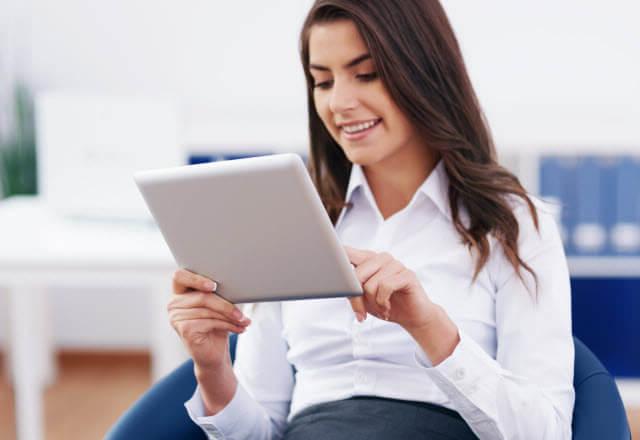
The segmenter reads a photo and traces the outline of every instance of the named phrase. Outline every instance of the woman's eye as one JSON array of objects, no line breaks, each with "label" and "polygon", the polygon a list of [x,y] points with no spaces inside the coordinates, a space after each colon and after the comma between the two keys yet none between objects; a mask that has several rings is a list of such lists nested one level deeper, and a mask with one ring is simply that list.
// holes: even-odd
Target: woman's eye
[{"label": "woman's eye", "polygon": [[356,75],[357,78],[362,80],[366,82],[372,81],[378,78],[378,76],[377,72],[373,72],[369,73]]},{"label": "woman's eye", "polygon": [[325,81],[317,83],[314,84],[314,88],[325,89],[329,89],[331,86],[333,82],[332,80],[329,80]]},{"label": "woman's eye", "polygon": [[[369,73],[365,73],[356,75],[356,78],[364,82],[369,82],[378,79],[378,75],[377,72],[371,72]],[[316,88],[326,90],[331,88],[333,84],[334,80],[328,80],[315,83],[313,87]]]}]

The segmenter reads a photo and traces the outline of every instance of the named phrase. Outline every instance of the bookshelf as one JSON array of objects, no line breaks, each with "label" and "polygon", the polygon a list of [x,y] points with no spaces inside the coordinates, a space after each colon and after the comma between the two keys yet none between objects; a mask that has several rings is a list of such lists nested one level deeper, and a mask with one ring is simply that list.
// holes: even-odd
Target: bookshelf
[{"label": "bookshelf", "polygon": [[[640,407],[640,361],[636,347],[640,329],[634,316],[640,316],[640,255],[576,255],[569,248],[567,260],[572,281],[574,333],[586,343],[612,373],[620,372],[622,377],[615,377],[625,407]],[[538,195],[541,187],[540,174],[542,158],[546,156],[562,157],[593,156],[612,158],[619,156],[640,156],[640,141],[621,143],[614,145],[582,145],[578,148],[567,144],[553,147],[534,147],[530,145],[517,145],[499,150],[499,158],[504,165],[518,176],[525,187],[530,193]]]},{"label": "bookshelf", "polygon": [[635,275],[640,276],[640,194],[640,139],[636,146],[625,144],[608,147],[585,146],[580,148],[564,146],[534,149],[529,146],[499,150],[499,161],[517,175],[528,192],[545,200],[557,202],[558,215],[557,221],[562,224],[567,255],[575,275],[592,274],[631,277]]},{"label": "bookshelf", "polygon": [[568,259],[569,270],[572,277],[584,277],[629,278],[640,278],[640,257],[612,256],[569,256]]},{"label": "bookshelf", "polygon": [[626,408],[636,408],[640,407],[640,379],[622,378],[616,378],[616,383],[618,387],[624,404]]}]

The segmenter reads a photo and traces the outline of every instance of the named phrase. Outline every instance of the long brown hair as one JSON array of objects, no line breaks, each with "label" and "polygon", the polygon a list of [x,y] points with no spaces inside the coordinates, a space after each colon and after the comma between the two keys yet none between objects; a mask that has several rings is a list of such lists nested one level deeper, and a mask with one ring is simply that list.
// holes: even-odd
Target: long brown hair
[{"label": "long brown hair", "polygon": [[[317,0],[312,6],[303,26],[300,41],[300,51],[307,84],[310,142],[309,170],[326,209],[334,224],[344,206],[351,165],[340,147],[325,127],[315,109],[312,77],[309,70],[309,38],[312,25],[344,19],[350,20],[355,24],[368,48],[379,77],[395,102],[426,141],[430,149],[439,154],[449,177],[449,202],[454,225],[465,245],[478,252],[473,281],[487,262],[490,254],[488,233],[495,236],[520,278],[522,266],[537,279],[533,271],[520,257],[517,246],[519,227],[506,196],[514,195],[523,199],[529,207],[536,229],[540,228],[535,207],[517,177],[498,164],[492,137],[468,75],[459,45],[445,12],[438,0]],[[462,224],[459,205],[464,206],[469,216],[469,225]]]}]

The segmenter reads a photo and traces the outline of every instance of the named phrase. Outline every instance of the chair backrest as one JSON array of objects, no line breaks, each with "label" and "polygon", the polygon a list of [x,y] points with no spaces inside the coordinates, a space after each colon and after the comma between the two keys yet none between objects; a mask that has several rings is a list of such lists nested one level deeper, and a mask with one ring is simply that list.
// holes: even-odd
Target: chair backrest
[{"label": "chair backrest", "polygon": [[232,363],[235,361],[235,357],[237,341],[237,334],[233,333],[230,334],[229,343],[230,355]]},{"label": "chair backrest", "polygon": [[576,398],[573,416],[573,438],[577,440],[620,439],[626,440],[631,438],[629,426],[624,406],[613,378],[593,353],[578,339],[574,338],[575,352],[574,385]]}]

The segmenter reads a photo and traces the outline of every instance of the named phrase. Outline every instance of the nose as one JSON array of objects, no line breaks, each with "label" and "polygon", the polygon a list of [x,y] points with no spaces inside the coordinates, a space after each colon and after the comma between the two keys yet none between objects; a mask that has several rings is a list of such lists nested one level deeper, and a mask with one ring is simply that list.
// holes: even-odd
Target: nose
[{"label": "nose", "polygon": [[358,104],[358,97],[354,86],[347,81],[342,81],[334,80],[334,84],[331,90],[331,94],[329,103],[329,107],[332,113],[341,113],[356,108]]}]

